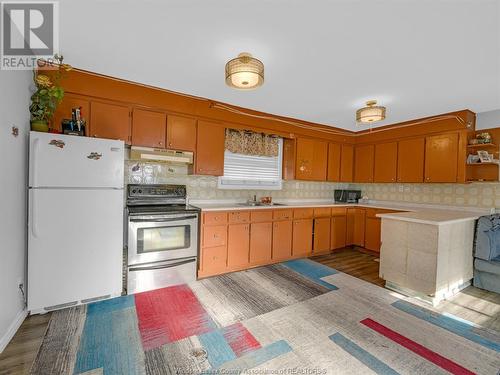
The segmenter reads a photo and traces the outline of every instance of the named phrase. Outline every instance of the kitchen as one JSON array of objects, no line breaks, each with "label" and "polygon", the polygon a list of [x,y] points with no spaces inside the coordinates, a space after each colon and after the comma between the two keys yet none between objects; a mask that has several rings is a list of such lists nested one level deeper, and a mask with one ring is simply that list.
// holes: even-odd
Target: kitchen
[{"label": "kitchen", "polygon": [[[184,368],[197,372],[254,369],[297,369],[349,373],[373,370],[432,373],[440,370],[491,373],[498,367],[500,311],[498,249],[475,233],[478,226],[494,234],[496,212],[500,205],[500,109],[472,101],[405,111],[380,95],[345,110],[354,127],[250,104],[273,85],[273,64],[240,51],[226,60],[222,88],[236,95],[222,100],[219,94],[156,83],[143,77],[91,67],[73,53],[50,69],[39,68],[34,77],[0,71],[14,98],[2,92],[8,119],[8,134],[2,136],[2,149],[14,155],[27,151],[12,167],[27,173],[12,180],[28,192],[4,204],[19,227],[27,227],[25,236],[9,236],[9,248],[26,248],[27,255],[9,263],[24,271],[10,277],[8,293],[16,310],[2,312],[0,368],[8,373],[83,373],[93,371],[108,373],[169,373]],[[32,123],[21,127],[34,85],[42,90],[45,78],[65,90],[44,130]],[[30,349],[23,336],[35,335],[34,325],[39,331]],[[61,4],[61,11],[73,14],[68,4]],[[487,7],[471,7],[483,15]],[[98,327],[110,327],[111,336]],[[240,86],[254,84],[253,91]]]}]

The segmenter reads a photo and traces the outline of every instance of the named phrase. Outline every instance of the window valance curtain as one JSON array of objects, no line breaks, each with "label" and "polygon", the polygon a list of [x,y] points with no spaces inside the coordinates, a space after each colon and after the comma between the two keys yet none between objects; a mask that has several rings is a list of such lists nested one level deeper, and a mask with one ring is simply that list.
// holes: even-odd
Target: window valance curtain
[{"label": "window valance curtain", "polygon": [[225,140],[225,149],[233,153],[256,156],[263,156],[274,157],[278,156],[279,150],[279,137],[274,135],[270,135],[243,130],[226,129]]}]

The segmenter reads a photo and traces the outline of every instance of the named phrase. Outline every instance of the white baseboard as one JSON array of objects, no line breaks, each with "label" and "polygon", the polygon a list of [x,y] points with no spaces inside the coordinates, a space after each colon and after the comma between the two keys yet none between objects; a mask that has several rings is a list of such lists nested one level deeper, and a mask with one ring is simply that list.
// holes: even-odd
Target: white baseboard
[{"label": "white baseboard", "polygon": [[14,321],[12,322],[7,331],[0,339],[0,353],[4,352],[3,351],[14,336],[17,331],[25,319],[29,312],[25,309],[18,313]]}]

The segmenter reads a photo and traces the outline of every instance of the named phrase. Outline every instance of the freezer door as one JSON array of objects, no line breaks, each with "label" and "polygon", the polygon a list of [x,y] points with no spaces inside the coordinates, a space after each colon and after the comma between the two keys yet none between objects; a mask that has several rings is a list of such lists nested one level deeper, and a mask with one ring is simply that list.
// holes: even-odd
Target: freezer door
[{"label": "freezer door", "polygon": [[37,313],[43,308],[106,296],[117,296],[122,292],[123,252],[123,198],[121,190],[76,190],[54,189],[29,189],[28,280],[28,309]]},{"label": "freezer door", "polygon": [[120,141],[46,133],[30,132],[30,154],[29,187],[38,187],[117,188],[123,188],[124,182],[124,142]]}]

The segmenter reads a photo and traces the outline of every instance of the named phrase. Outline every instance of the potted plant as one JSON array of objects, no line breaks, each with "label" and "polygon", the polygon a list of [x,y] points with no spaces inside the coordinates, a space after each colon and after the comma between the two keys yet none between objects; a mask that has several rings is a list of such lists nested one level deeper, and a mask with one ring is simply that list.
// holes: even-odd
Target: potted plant
[{"label": "potted plant", "polygon": [[59,56],[54,57],[59,61],[55,74],[52,75],[52,79],[48,75],[40,73],[40,71],[36,69],[33,70],[33,78],[36,90],[31,97],[30,111],[31,129],[35,131],[47,132],[49,129],[49,123],[52,119],[55,111],[57,107],[63,98],[64,94],[64,89],[60,86],[60,81],[64,73],[71,70],[71,66],[67,64],[62,63],[63,58]]}]

